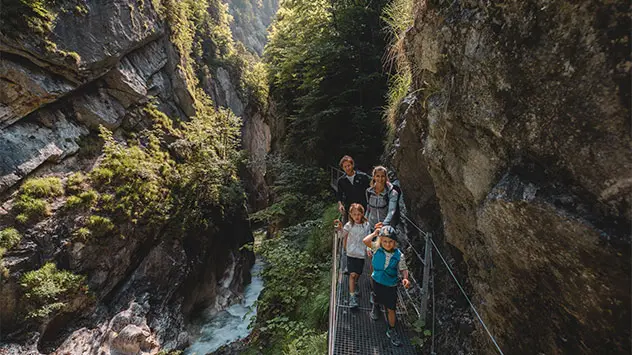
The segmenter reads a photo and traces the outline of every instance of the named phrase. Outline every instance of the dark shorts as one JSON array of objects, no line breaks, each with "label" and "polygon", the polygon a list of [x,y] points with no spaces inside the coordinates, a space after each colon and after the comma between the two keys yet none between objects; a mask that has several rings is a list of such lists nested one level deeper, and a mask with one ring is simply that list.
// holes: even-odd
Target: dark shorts
[{"label": "dark shorts", "polygon": [[365,260],[363,259],[347,256],[347,268],[350,273],[355,273],[359,275],[361,275],[363,270]]},{"label": "dark shorts", "polygon": [[397,293],[397,286],[388,287],[390,286],[385,286],[379,283],[374,281],[373,283],[376,296],[375,299],[377,303],[383,305],[388,309],[394,310],[396,309]]}]

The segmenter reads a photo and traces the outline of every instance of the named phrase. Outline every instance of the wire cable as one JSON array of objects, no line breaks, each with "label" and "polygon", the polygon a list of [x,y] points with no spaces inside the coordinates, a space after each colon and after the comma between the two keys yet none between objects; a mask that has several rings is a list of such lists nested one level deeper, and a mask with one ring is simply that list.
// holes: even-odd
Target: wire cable
[{"label": "wire cable", "polygon": [[[498,344],[481,317],[468,296],[467,295],[464,290],[460,283],[455,276],[452,270],[434,242],[430,237],[430,242],[437,253],[446,267],[453,279],[456,283],[463,295],[466,299],[468,303],[490,338],[498,351],[502,355],[504,355]],[[422,230],[407,217],[404,215],[405,218],[416,228],[428,238],[429,238],[429,234]]]}]

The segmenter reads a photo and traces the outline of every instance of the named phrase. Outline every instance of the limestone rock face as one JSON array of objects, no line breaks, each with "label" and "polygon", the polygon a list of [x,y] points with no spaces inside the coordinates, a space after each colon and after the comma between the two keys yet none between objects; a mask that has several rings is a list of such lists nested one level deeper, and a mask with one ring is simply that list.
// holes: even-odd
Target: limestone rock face
[{"label": "limestone rock face", "polygon": [[[476,307],[505,353],[588,354],[621,354],[630,352],[630,266],[629,259],[632,183],[632,141],[630,137],[630,102],[629,9],[624,2],[568,4],[564,2],[513,1],[497,6],[475,1],[435,1],[419,6],[414,26],[406,32],[405,51],[413,69],[416,101],[400,119],[398,135],[401,144],[392,158],[413,211],[436,230],[457,260],[462,257]],[[494,352],[483,331],[476,331],[475,341],[483,353]]]},{"label": "limestone rock face", "polygon": [[265,0],[261,1],[247,0],[223,0],[228,4],[230,13],[233,18],[231,25],[231,29],[234,38],[244,44],[247,49],[261,56],[265,45],[267,41],[267,28],[271,23],[277,11],[279,4],[279,0]]},{"label": "limestone rock face", "polygon": [[[58,162],[67,156],[76,153],[79,148],[77,142],[80,137],[88,134],[88,129],[74,121],[68,119],[61,111],[41,110],[31,115],[28,122],[21,122],[4,129],[0,133],[0,150],[2,154],[0,158],[0,193],[12,186],[45,162],[49,161]],[[39,122],[49,122],[48,126]]]},{"label": "limestone rock face", "polygon": [[[221,308],[227,306],[243,286],[253,260],[252,252],[238,250],[252,239],[244,208],[231,217],[218,216],[212,230],[174,242],[168,231],[158,230],[155,226],[125,227],[128,240],[116,235],[105,235],[95,243],[73,239],[72,232],[78,221],[87,218],[87,213],[65,213],[61,196],[49,206],[52,214],[25,231],[20,244],[5,253],[0,262],[10,276],[4,278],[4,269],[0,267],[0,343],[17,342],[0,348],[0,353],[103,354],[154,354],[161,350],[181,349],[189,343],[185,322],[196,307],[214,306]],[[89,171],[98,163],[99,157],[82,158],[82,153],[94,149],[92,140],[101,124],[121,136],[145,126],[143,110],[150,105],[175,121],[186,120],[197,114],[195,103],[178,48],[170,39],[170,29],[151,1],[129,2],[116,0],[88,1],[82,3],[86,8],[85,15],[72,11],[58,11],[46,38],[32,32],[0,34],[0,230],[15,224],[10,211],[18,184],[24,179],[50,173],[65,179],[73,171]],[[21,301],[24,292],[19,283],[22,274],[38,268],[46,261],[54,261],[58,267],[86,277],[92,299],[70,307],[72,312],[34,325],[16,316],[24,310]],[[218,72],[218,82],[227,98],[223,105],[244,114],[248,104],[236,94],[239,83],[229,82],[236,79]],[[261,154],[258,146],[251,148]]]}]

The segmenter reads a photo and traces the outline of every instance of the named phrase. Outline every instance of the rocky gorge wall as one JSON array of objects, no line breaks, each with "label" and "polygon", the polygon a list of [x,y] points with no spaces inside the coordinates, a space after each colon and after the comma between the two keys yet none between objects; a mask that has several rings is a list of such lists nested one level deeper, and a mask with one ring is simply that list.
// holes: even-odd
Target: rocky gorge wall
[{"label": "rocky gorge wall", "polygon": [[[407,30],[402,47],[412,74],[411,94],[401,103],[396,130],[398,138],[392,161],[399,174],[410,211],[435,232],[467,287],[479,312],[505,354],[625,354],[630,352],[630,233],[631,227],[632,157],[630,129],[630,10],[628,2],[509,1],[501,3],[466,1],[429,1],[416,4],[414,25]],[[460,340],[474,341],[473,353],[497,353],[479,323],[476,327],[438,336],[445,352],[457,353]]]},{"label": "rocky gorge wall", "polygon": [[[0,45],[0,230],[16,226],[22,235],[20,242],[0,254],[0,342],[15,342],[9,350],[18,352],[97,353],[104,351],[132,353],[182,348],[190,341],[184,327],[188,317],[200,308],[214,304],[217,309],[226,307],[242,287],[253,259],[252,253],[240,247],[252,241],[243,197],[235,197],[240,202],[227,210],[211,204],[204,207],[211,224],[185,234],[167,223],[128,224],[114,226],[121,233],[106,233],[96,241],[78,239],[76,227],[89,218],[87,212],[69,213],[65,207],[68,197],[57,194],[48,199],[49,207],[42,219],[30,224],[16,222],[14,208],[22,190],[19,184],[32,177],[53,176],[68,190],[77,171],[89,175],[103,162],[102,145],[97,136],[99,125],[108,128],[122,144],[131,136],[151,151],[151,143],[140,138],[142,131],[158,124],[169,126],[164,117],[175,123],[188,122],[195,116],[204,116],[210,102],[205,95],[213,97],[214,105],[228,107],[238,115],[250,112],[243,131],[244,146],[250,151],[265,151],[265,133],[257,108],[236,99],[243,78],[228,75],[228,70],[221,65],[211,66],[209,58],[224,58],[230,50],[229,39],[205,37],[187,24],[188,18],[205,18],[205,26],[222,29],[229,34],[224,7],[218,2],[127,1],[110,0],[78,2],[68,1],[28,8],[27,3],[16,1],[3,2]],[[88,291],[67,300],[64,312],[55,312],[39,322],[25,318],[23,276],[51,261],[60,269],[85,276]],[[139,181],[151,181],[156,175],[146,171]],[[252,139],[253,135],[263,136],[258,142]],[[219,117],[213,108],[209,117]],[[176,135],[166,140],[184,140]]]}]

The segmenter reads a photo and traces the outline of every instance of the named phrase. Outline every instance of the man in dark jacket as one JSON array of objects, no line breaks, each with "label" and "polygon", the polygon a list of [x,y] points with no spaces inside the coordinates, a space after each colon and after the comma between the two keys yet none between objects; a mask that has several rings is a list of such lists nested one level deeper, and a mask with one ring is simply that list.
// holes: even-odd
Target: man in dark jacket
[{"label": "man in dark jacket", "polygon": [[366,210],[367,204],[365,191],[369,187],[371,178],[366,174],[360,171],[356,171],[354,168],[354,161],[352,157],[345,155],[340,159],[340,167],[344,170],[345,175],[340,177],[337,182],[338,191],[337,189],[338,208],[344,219],[346,222],[349,206],[353,203],[360,203]]}]

